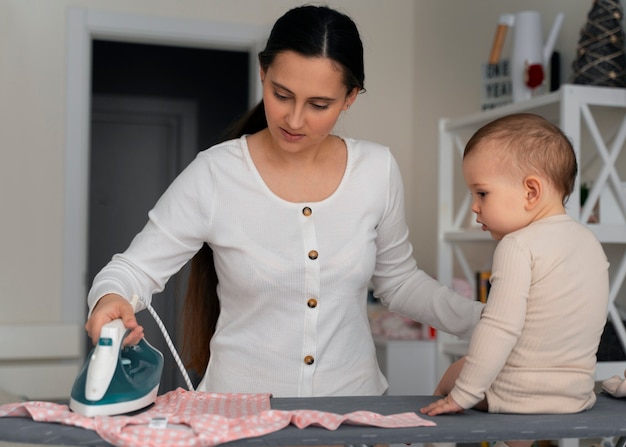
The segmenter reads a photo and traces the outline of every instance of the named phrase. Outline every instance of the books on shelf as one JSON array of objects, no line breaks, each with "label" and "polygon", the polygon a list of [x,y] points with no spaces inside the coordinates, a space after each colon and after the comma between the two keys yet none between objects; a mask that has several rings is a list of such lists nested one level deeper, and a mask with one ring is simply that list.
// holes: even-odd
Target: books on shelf
[{"label": "books on shelf", "polygon": [[482,303],[486,303],[491,285],[489,281],[491,275],[491,271],[478,271],[476,274],[476,299]]}]

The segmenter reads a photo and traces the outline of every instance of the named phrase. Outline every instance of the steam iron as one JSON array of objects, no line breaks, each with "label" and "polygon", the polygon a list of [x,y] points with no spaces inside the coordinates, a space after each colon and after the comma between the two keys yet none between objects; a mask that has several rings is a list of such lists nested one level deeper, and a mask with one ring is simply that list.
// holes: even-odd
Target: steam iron
[{"label": "steam iron", "polygon": [[116,415],[139,410],[153,403],[156,399],[164,362],[162,354],[144,339],[134,346],[121,347],[127,331],[120,318],[110,322],[103,326],[98,343],[92,351],[86,363],[73,384],[69,406],[74,411],[87,417]]}]

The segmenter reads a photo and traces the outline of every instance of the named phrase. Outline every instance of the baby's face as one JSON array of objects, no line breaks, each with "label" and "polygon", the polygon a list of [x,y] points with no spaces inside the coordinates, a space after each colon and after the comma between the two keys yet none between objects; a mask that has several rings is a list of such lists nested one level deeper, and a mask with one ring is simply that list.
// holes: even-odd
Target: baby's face
[{"label": "baby's face", "polygon": [[489,231],[492,237],[497,240],[502,239],[505,235],[522,228],[532,221],[526,211],[526,200],[527,196],[522,179],[517,179],[513,173],[508,161],[503,161],[498,157],[493,157],[493,151],[499,149],[489,146],[496,143],[486,143],[485,147],[479,148],[464,158],[462,167],[464,178],[472,196],[472,211],[477,215],[477,222],[481,224],[483,231]]}]

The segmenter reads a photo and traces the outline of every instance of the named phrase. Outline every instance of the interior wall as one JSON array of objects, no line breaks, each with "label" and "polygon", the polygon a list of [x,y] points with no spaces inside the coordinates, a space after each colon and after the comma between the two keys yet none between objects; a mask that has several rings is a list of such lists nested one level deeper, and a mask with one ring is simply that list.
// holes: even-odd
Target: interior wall
[{"label": "interior wall", "polygon": [[[414,249],[419,266],[434,276],[436,272],[437,236],[437,177],[438,120],[442,117],[454,118],[480,111],[481,93],[481,64],[488,60],[499,16],[504,13],[513,13],[525,10],[536,10],[542,13],[543,35],[547,36],[557,13],[563,12],[565,17],[554,49],[561,54],[561,83],[571,81],[572,65],[580,31],[586,20],[592,1],[546,0],[480,0],[466,1],[442,0],[417,0],[413,28],[415,34],[413,52],[415,57],[414,76],[414,131],[413,136],[415,156],[413,202],[407,205],[412,223]],[[510,56],[512,34],[509,30],[502,55],[503,59]]]},{"label": "interior wall", "polygon": [[[73,7],[184,19],[269,25],[286,10],[304,2],[289,0],[187,0],[183,3],[162,0],[0,0],[0,162],[0,203],[2,207],[0,225],[0,323],[40,323],[62,321],[61,310],[65,149],[67,9]],[[359,26],[365,46],[367,91],[337,126],[339,134],[376,141],[390,146],[398,159],[404,177],[409,224],[418,262],[428,273],[435,274],[437,205],[436,206],[437,120],[442,116],[456,116],[478,110],[481,62],[487,57],[498,16],[503,12],[516,12],[519,3],[511,0],[474,0],[470,2],[446,0],[330,0],[323,2],[350,14]],[[562,52],[566,72],[590,2],[526,0],[523,6],[544,11],[545,27],[559,9],[567,14],[556,48]]]}]

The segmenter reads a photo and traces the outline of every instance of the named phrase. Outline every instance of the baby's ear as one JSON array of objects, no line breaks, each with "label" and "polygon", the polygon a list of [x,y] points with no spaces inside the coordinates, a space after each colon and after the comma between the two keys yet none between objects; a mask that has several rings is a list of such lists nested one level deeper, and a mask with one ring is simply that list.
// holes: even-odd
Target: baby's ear
[{"label": "baby's ear", "polygon": [[543,185],[541,180],[538,176],[531,175],[524,178],[523,183],[526,195],[526,208],[529,210],[533,208],[539,201],[543,193]]}]

